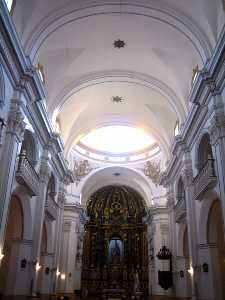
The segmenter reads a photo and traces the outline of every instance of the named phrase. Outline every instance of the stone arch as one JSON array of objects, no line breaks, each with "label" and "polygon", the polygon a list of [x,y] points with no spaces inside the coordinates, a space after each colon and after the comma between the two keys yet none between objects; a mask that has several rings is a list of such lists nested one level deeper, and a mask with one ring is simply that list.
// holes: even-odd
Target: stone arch
[{"label": "stone arch", "polygon": [[208,232],[207,234],[208,226],[208,218],[210,211],[211,208],[215,199],[218,199],[218,195],[215,193],[210,194],[211,197],[203,200],[202,203],[200,213],[198,229],[199,243],[202,244],[207,244],[208,242]]},{"label": "stone arch", "polygon": [[16,195],[12,195],[8,211],[7,222],[5,233],[5,237],[3,251],[4,256],[1,262],[0,271],[0,293],[6,295],[11,294],[16,283],[16,273],[15,268],[16,270],[15,263],[19,260],[18,246],[20,241],[24,239],[24,221],[23,211],[20,199]]},{"label": "stone arch", "polygon": [[30,199],[31,199],[28,193],[27,192],[26,188],[20,185],[15,187],[12,193],[12,196],[16,197],[21,200],[20,201],[21,206],[23,215],[23,238],[27,240],[31,240],[32,238],[32,233],[33,223],[32,216]]},{"label": "stone arch", "polygon": [[[224,226],[223,227],[224,221],[222,215],[222,211],[220,201],[218,200],[214,200],[211,205],[210,208],[208,215],[207,230],[207,242],[210,243],[218,243],[223,242],[225,247],[225,243],[223,230]],[[222,234],[223,236],[220,235]]]},{"label": "stone arch", "polygon": [[[112,167],[107,167],[95,170],[90,173],[85,179],[84,183],[80,192],[81,194],[81,203],[85,206],[86,202],[90,195],[102,187],[109,185],[125,185],[134,189],[142,196],[147,206],[151,205],[152,193],[151,186],[144,175],[139,171],[126,167],[110,166]],[[113,176],[117,173],[121,174],[121,176]],[[133,179],[131,180],[127,180],[128,177]]]},{"label": "stone arch", "polygon": [[[153,17],[172,26],[182,33],[186,38],[190,40],[194,47],[201,57],[202,61],[206,61],[209,58],[212,51],[212,46],[208,38],[197,25],[190,21],[187,16],[179,12],[179,14],[170,8],[165,6],[165,4],[159,8],[159,3],[156,8],[153,4],[149,5],[136,5],[130,2],[126,9],[128,10],[123,13],[133,13],[153,18]],[[112,6],[99,3],[72,11],[67,12],[60,16],[58,12],[47,16],[43,22],[37,26],[36,30],[28,39],[25,44],[25,51],[30,54],[31,59],[34,60],[39,49],[49,35],[66,23],[92,15],[111,13]],[[118,10],[118,14],[120,11],[120,7],[115,7],[114,3],[113,8],[114,12]],[[143,8],[145,9],[143,14]]]},{"label": "stone arch", "polygon": [[225,259],[225,244],[224,227],[224,223],[221,204],[219,200],[215,199],[212,203],[208,214],[207,227],[207,245],[212,246],[209,251],[210,257],[209,263],[211,271],[214,275],[212,279],[213,283],[214,290],[214,294],[218,300],[223,300],[225,296],[225,288],[224,284],[225,278],[225,267],[224,263]]}]

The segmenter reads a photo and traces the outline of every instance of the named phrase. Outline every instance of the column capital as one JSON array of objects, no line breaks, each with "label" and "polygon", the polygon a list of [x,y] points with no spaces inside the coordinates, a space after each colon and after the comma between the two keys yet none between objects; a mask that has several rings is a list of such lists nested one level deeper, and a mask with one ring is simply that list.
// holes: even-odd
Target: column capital
[{"label": "column capital", "polygon": [[58,195],[58,202],[61,207],[63,207],[64,204],[66,200],[66,190],[64,185],[65,184],[61,182],[60,185]]},{"label": "column capital", "polygon": [[51,170],[48,162],[48,158],[44,157],[42,157],[42,159],[40,169],[40,180],[47,185],[48,182],[50,178],[51,174]]},{"label": "column capital", "polygon": [[193,171],[191,166],[185,166],[182,170],[182,177],[185,188],[186,188],[192,185],[193,179]]},{"label": "column capital", "polygon": [[172,206],[172,209],[175,203],[175,197],[174,190],[173,192],[170,188],[167,193],[167,205],[170,209]]},{"label": "column capital", "polygon": [[217,143],[218,139],[225,137],[225,114],[221,112],[219,115],[218,113],[212,118],[211,123],[209,130],[210,134],[210,140],[212,145],[214,145]]},{"label": "column capital", "polygon": [[20,143],[22,140],[26,124],[24,121],[24,116],[22,110],[23,101],[16,99],[12,99],[11,101],[11,105],[8,116],[7,123],[6,133],[16,135],[17,138]]}]

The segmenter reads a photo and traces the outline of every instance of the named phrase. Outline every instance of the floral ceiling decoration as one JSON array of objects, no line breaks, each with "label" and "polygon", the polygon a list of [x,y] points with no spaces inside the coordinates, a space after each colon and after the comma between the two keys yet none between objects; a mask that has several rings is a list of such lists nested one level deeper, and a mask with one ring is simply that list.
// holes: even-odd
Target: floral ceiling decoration
[{"label": "floral ceiling decoration", "polygon": [[88,175],[93,169],[90,165],[88,160],[82,160],[78,161],[74,161],[74,166],[73,171],[75,179],[76,185],[81,181],[81,179]]},{"label": "floral ceiling decoration", "polygon": [[147,161],[144,167],[144,169],[142,169],[143,173],[152,180],[154,184],[159,185],[161,177],[160,162],[155,162]]}]

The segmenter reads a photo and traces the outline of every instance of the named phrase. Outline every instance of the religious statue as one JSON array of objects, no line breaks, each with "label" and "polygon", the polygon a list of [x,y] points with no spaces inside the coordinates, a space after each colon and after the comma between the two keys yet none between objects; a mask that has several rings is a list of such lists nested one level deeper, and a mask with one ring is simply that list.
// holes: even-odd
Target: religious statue
[{"label": "religious statue", "polygon": [[119,263],[120,261],[120,249],[117,243],[117,242],[116,240],[114,248],[112,248],[112,252],[111,256],[112,260],[112,263]]},{"label": "religious statue", "polygon": [[140,289],[140,285],[139,276],[137,270],[134,272],[134,294],[138,293]]}]

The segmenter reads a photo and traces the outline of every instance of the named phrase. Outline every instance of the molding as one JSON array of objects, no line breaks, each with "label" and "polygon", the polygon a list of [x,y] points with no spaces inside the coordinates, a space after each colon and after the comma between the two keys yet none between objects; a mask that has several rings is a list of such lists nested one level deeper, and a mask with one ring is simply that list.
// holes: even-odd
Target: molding
[{"label": "molding", "polygon": [[62,154],[60,154],[63,150],[63,144],[59,137],[56,138],[49,118],[45,107],[42,100],[46,98],[44,87],[38,75],[36,70],[32,65],[31,61],[24,53],[7,8],[3,0],[0,3],[0,57],[9,76],[13,88],[23,94],[26,99],[27,105],[23,107],[23,110],[30,123],[37,135],[38,139],[43,146],[47,144],[50,140],[55,138],[53,149],[54,155],[57,160],[57,165],[58,173],[60,173],[62,179],[66,173],[67,175],[68,169]]},{"label": "molding", "polygon": [[[224,50],[225,52],[225,25],[219,38],[219,40],[212,56],[211,60],[207,62],[203,72],[200,72],[194,84],[190,94],[189,99],[192,104],[186,120],[183,126],[179,136],[175,138],[171,148],[172,156],[168,164],[165,174],[168,178],[173,178],[176,174],[175,170],[179,169],[179,165],[183,165],[182,158],[184,154],[185,148],[183,145],[187,145],[190,150],[198,139],[202,129],[203,129],[207,120],[207,116],[213,112],[209,111],[208,105],[212,97],[213,97],[217,94],[221,93],[225,85]],[[217,76],[221,76],[219,81]],[[212,85],[211,83],[216,83]]]},{"label": "molding", "polygon": [[99,84],[103,84],[109,82],[120,82],[131,83],[144,86],[145,87],[150,88],[157,92],[162,96],[166,98],[178,116],[181,124],[182,123],[187,113],[187,108],[184,102],[177,95],[171,88],[161,81],[149,75],[142,73],[129,70],[106,70],[108,71],[94,72],[90,73],[80,77],[75,80],[66,86],[53,100],[54,105],[50,105],[49,112],[51,116],[56,108],[60,112],[62,107],[72,95],[78,92],[82,89],[91,86]]},{"label": "molding", "polygon": [[[161,22],[171,26],[185,36],[192,44],[200,56],[203,62],[209,58],[212,52],[212,47],[207,36],[205,34],[189,16],[167,6],[163,2],[157,1],[157,5],[153,2],[146,5],[146,1],[134,1],[130,0],[130,1],[123,2],[123,14],[133,14],[156,19]],[[116,14],[121,13],[120,2],[113,0],[109,3],[105,1],[98,1],[94,4],[85,2],[82,6],[76,8],[68,7],[62,10],[62,8],[47,16],[45,16],[31,33],[25,44],[25,51],[31,55],[33,61],[37,52],[47,37],[57,29],[66,24],[87,17],[104,14]]]}]

